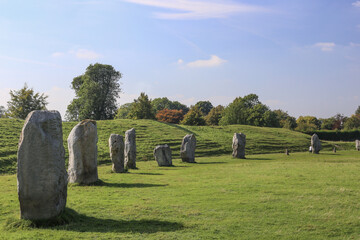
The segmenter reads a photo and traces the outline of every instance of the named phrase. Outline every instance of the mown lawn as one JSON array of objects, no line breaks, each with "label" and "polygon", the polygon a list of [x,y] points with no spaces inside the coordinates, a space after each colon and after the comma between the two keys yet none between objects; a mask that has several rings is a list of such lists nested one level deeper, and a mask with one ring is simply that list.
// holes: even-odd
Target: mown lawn
[{"label": "mown lawn", "polygon": [[138,162],[138,169],[125,174],[115,174],[110,172],[111,166],[105,164],[99,167],[99,176],[103,183],[96,186],[81,186],[69,185],[68,192],[67,212],[75,218],[67,225],[40,229],[28,227],[25,222],[19,220],[19,206],[16,187],[16,175],[0,175],[0,239],[179,239],[360,239],[360,152],[352,151],[339,151],[335,153],[322,151],[318,156],[308,153],[274,154],[248,155],[246,160],[234,159],[227,155],[197,158],[198,164],[181,163],[178,159],[174,160],[174,167],[158,167],[154,161]]}]

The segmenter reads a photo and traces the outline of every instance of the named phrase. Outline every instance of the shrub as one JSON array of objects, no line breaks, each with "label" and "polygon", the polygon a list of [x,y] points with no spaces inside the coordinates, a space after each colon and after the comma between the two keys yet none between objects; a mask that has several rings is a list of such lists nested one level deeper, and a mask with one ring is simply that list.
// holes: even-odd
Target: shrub
[{"label": "shrub", "polygon": [[199,107],[192,107],[188,113],[184,116],[184,118],[181,122],[181,124],[188,125],[202,126],[206,124],[205,121],[205,120]]},{"label": "shrub", "polygon": [[178,124],[182,119],[183,121],[184,115],[182,110],[174,110],[164,109],[159,111],[158,111],[156,115],[156,119],[159,121],[165,122]]}]

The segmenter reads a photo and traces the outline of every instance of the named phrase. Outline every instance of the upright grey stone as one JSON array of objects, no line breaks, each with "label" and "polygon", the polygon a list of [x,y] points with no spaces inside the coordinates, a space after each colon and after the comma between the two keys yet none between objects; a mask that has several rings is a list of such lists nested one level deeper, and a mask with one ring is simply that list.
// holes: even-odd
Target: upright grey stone
[{"label": "upright grey stone", "polygon": [[183,138],[180,150],[180,155],[183,162],[194,163],[196,163],[195,160],[196,139],[194,134],[188,134]]},{"label": "upright grey stone", "polygon": [[166,144],[164,145],[158,145],[154,150],[154,156],[159,166],[172,166],[172,156],[170,147]]},{"label": "upright grey stone", "polygon": [[98,180],[97,161],[97,143],[98,139],[96,122],[92,120],[87,119],[82,121],[75,126],[70,133],[67,140],[68,141],[69,159],[69,168],[68,166],[69,181],[70,183],[89,184],[96,182]]},{"label": "upright grey stone", "polygon": [[356,140],[355,143],[357,152],[358,151],[360,151],[360,140]]},{"label": "upright grey stone", "polygon": [[232,156],[236,158],[245,159],[245,151],[246,139],[246,135],[242,133],[234,133],[233,139],[232,146],[233,151]]},{"label": "upright grey stone", "polygon": [[125,172],[124,169],[124,145],[123,136],[121,136],[117,134],[111,134],[109,140],[110,157],[113,164],[112,165],[112,171],[116,173],[121,173]]},{"label": "upright grey stone", "polygon": [[125,150],[124,148],[125,154],[125,167],[129,169],[136,169],[136,133],[134,128],[131,129],[126,131],[125,134]]},{"label": "upright grey stone", "polygon": [[65,167],[65,151],[63,145],[62,122],[59,112],[55,111],[32,111],[26,118],[20,137],[18,150],[17,175],[17,184],[21,218],[32,220],[47,220],[56,217],[65,209],[67,194],[67,175]]},{"label": "upright grey stone", "polygon": [[319,138],[317,134],[313,134],[311,138],[311,143],[312,153],[317,154],[319,154],[320,151],[322,147],[321,148],[321,143]]}]

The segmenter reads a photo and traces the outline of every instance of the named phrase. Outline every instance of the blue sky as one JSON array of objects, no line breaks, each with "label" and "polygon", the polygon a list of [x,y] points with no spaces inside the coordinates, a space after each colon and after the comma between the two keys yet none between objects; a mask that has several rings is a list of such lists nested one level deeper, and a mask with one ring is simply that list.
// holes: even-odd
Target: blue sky
[{"label": "blue sky", "polygon": [[339,113],[350,116],[360,104],[360,1],[352,0],[252,0],[240,1],[231,0],[92,0],[34,1],[0,0],[0,105],[6,106],[10,89],[19,89],[26,83],[36,91],[48,94],[49,108],[59,110],[63,116],[67,106],[75,95],[70,85],[73,78],[84,73],[89,64],[98,62],[112,65],[124,75],[121,80],[123,92],[119,100],[119,104],[130,102],[142,92],[146,92],[150,98],[165,97],[190,105],[202,100],[209,100],[215,105],[227,105],[236,97],[254,93],[272,109],[283,109],[293,116],[310,115],[321,117],[329,117]]}]

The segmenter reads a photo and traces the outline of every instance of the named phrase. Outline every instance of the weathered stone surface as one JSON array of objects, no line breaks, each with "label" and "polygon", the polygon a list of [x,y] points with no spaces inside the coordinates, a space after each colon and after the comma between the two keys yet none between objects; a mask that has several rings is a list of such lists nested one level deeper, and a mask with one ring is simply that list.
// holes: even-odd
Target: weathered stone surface
[{"label": "weathered stone surface", "polygon": [[97,161],[97,143],[98,139],[96,122],[92,120],[84,120],[79,123],[73,128],[68,137],[69,163],[68,171],[70,183],[89,184],[96,182],[98,180]]},{"label": "weathered stone surface", "polygon": [[181,146],[180,151],[181,158],[183,162],[194,163],[196,163],[195,160],[196,139],[194,135],[195,134],[188,134],[183,138]]},{"label": "weathered stone surface", "polygon": [[166,144],[164,145],[158,145],[154,150],[154,156],[159,166],[172,166],[172,156],[170,147]]},{"label": "weathered stone surface", "polygon": [[134,128],[131,129],[126,131],[125,134],[125,167],[129,169],[136,169],[136,133]]},{"label": "weathered stone surface", "polygon": [[245,151],[246,139],[246,135],[242,133],[234,133],[232,146],[233,150],[232,156],[236,158],[245,159]]},{"label": "weathered stone surface", "polygon": [[321,143],[319,137],[318,138],[317,134],[313,134],[311,138],[311,143],[312,153],[317,154],[319,154],[320,151],[322,147],[321,148]]},{"label": "weathered stone surface", "polygon": [[112,171],[116,173],[121,173],[125,172],[124,169],[124,145],[123,136],[121,136],[117,134],[111,134],[109,140],[110,157],[113,164],[112,165]]},{"label": "weathered stone surface", "polygon": [[285,149],[285,154],[288,155],[289,155],[289,150],[287,149]]},{"label": "weathered stone surface", "polygon": [[357,152],[358,151],[360,151],[360,140],[356,140],[355,143]]},{"label": "weathered stone surface", "polygon": [[62,122],[59,112],[55,111],[33,111],[27,116],[20,136],[18,153],[17,172],[17,180],[18,194],[20,205],[21,218],[32,220],[45,220],[53,218],[57,216],[65,209],[67,194],[67,175],[65,167],[65,151],[63,145]]}]

